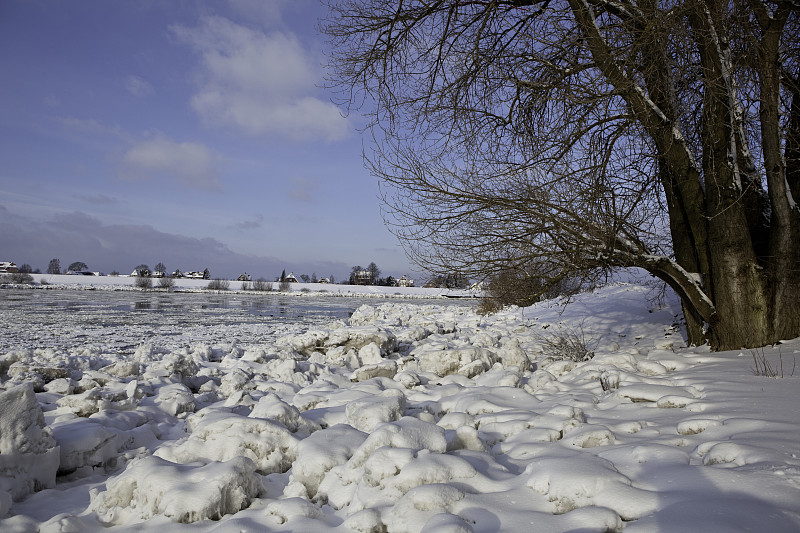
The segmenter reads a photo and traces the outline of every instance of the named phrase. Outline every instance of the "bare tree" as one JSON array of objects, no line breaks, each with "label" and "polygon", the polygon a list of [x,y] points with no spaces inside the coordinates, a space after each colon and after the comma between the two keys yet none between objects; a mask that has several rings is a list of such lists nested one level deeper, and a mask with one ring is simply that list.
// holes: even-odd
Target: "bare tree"
[{"label": "bare tree", "polygon": [[331,37],[333,84],[342,89],[346,105],[365,109],[376,144],[367,157],[368,166],[383,182],[388,221],[412,260],[429,271],[481,278],[508,271],[526,272],[533,264],[549,273],[547,286],[577,275],[588,279],[614,267],[640,267],[667,282],[681,296],[691,343],[710,342],[714,349],[753,347],[800,335],[800,210],[794,200],[800,197],[800,12],[792,0],[546,0],[438,1],[331,0],[331,14],[322,29]]},{"label": "bare tree", "polygon": [[374,262],[371,262],[366,269],[370,274],[371,279],[370,283],[374,285],[380,277],[381,271]]},{"label": "bare tree", "polygon": [[59,274],[61,273],[60,266],[60,260],[57,258],[53,258],[55,259],[51,259],[48,265],[47,274]]},{"label": "bare tree", "polygon": [[153,281],[151,277],[147,276],[137,276],[134,282],[135,286],[143,290],[147,290],[152,289],[153,285]]},{"label": "bare tree", "polygon": [[175,279],[171,276],[165,275],[160,277],[158,283],[158,287],[162,289],[168,289],[166,290],[172,289],[175,285]]}]

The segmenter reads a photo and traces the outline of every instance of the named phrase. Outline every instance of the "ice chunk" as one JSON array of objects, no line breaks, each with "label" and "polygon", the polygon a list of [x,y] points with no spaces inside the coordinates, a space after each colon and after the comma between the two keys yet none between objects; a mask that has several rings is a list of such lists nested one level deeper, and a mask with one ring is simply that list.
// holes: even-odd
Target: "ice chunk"
[{"label": "ice chunk", "polygon": [[44,453],[55,445],[52,435],[45,425],[43,414],[32,388],[30,385],[20,385],[0,393],[0,454],[25,453]]},{"label": "ice chunk", "polygon": [[239,456],[246,457],[253,462],[260,473],[264,474],[284,472],[290,468],[295,458],[295,449],[298,439],[285,427],[269,420],[249,418],[228,414],[227,416],[211,417],[208,421],[204,419],[187,439],[173,446],[163,446],[156,451],[155,455],[173,462],[184,464],[194,462],[226,461]]},{"label": "ice chunk", "polygon": [[[402,497],[392,509],[388,515],[387,525],[390,531],[398,533],[409,533],[413,531],[421,531],[425,524],[434,516],[446,512],[450,512],[457,503],[465,498],[465,493],[457,487],[447,484],[429,484],[414,488]],[[459,531],[459,529],[447,529],[447,531]]]},{"label": "ice chunk", "polygon": [[55,439],[60,448],[60,459],[59,474],[64,475],[85,467],[107,466],[112,467],[116,465],[116,459],[124,445],[124,438],[115,430],[84,418],[74,418],[74,419],[58,422],[52,425]]},{"label": "ice chunk", "polygon": [[282,401],[277,395],[272,394],[268,394],[259,400],[249,415],[250,418],[259,418],[272,420],[281,424],[299,437],[306,437],[315,431],[319,430],[320,426],[314,422],[303,417],[297,408]]},{"label": "ice chunk", "polygon": [[175,383],[161,387],[158,392],[155,402],[164,411],[173,416],[187,412],[193,412],[195,409],[195,399],[190,389],[184,385],[179,383]]},{"label": "ice chunk", "polygon": [[420,371],[431,372],[441,377],[457,373],[469,377],[473,377],[491,368],[497,358],[489,349],[477,347],[462,347],[464,348],[432,351],[424,351],[420,353],[411,353],[418,358]]},{"label": "ice chunk", "polygon": [[347,466],[355,467],[363,465],[371,454],[380,447],[387,446],[398,448],[408,448],[415,451],[424,450],[441,453],[446,452],[447,446],[443,428],[437,426],[412,417],[406,416],[395,422],[387,423],[380,426],[371,434],[355,453],[349,462]]},{"label": "ice chunk", "polygon": [[292,469],[291,480],[300,483],[305,487],[308,497],[312,498],[316,496],[320,484],[326,473],[336,466],[346,463],[366,438],[366,434],[347,425],[336,425],[318,432],[301,441],[296,448],[296,460]]},{"label": "ice chunk", "polygon": [[346,421],[352,426],[364,432],[372,432],[379,424],[398,420],[404,415],[406,404],[406,397],[400,390],[390,389],[382,392],[377,396],[370,396],[349,402],[346,407]]},{"label": "ice chunk", "polygon": [[[43,414],[34,394],[32,384],[23,384],[0,393],[0,494],[7,493],[14,499],[20,499],[37,490],[54,487],[59,463],[59,450],[49,428],[46,427]],[[7,512],[9,503],[8,498],[3,498],[0,502],[0,517]]]},{"label": "ice chunk", "polygon": [[353,372],[350,377],[351,381],[358,382],[365,381],[377,377],[381,377],[394,378],[397,373],[397,363],[392,360],[381,360],[381,362],[360,367]]},{"label": "ice chunk", "polygon": [[[306,499],[296,498],[286,498],[272,502],[266,506],[266,514],[275,517],[279,524],[283,524],[293,518],[298,517],[317,519],[322,519],[324,515],[323,511],[318,507]],[[324,526],[320,524],[321,529]]]},{"label": "ice chunk", "polygon": [[513,338],[501,346],[497,353],[497,357],[505,367],[516,366],[519,370],[523,372],[531,370],[532,367],[531,362],[526,353],[520,346],[518,339]]}]

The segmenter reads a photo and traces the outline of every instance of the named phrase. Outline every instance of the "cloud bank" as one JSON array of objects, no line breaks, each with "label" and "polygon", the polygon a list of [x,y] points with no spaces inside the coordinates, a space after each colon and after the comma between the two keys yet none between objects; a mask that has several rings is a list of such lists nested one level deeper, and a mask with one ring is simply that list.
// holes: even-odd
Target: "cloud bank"
[{"label": "cloud bank", "polygon": [[268,33],[240,25],[219,16],[207,16],[202,19],[199,26],[191,28],[179,25],[170,27],[177,39],[201,55],[201,63],[196,92],[191,99],[191,106],[209,126],[228,126],[249,135],[274,135],[297,141],[313,140],[336,141],[346,138],[348,134],[347,123],[336,106],[312,96],[320,74],[294,34],[273,30]]},{"label": "cloud bank", "polygon": [[213,277],[233,279],[245,271],[256,277],[275,278],[283,269],[299,271],[344,272],[349,268],[344,264],[321,261],[313,264],[297,265],[278,258],[237,253],[215,238],[197,238],[160,231],[149,225],[121,224],[106,224],[98,219],[80,211],[57,214],[46,220],[35,220],[17,216],[0,204],[0,246],[5,260],[28,264],[45,271],[51,258],[59,258],[62,265],[67,265],[74,261],[84,261],[92,271],[129,273],[136,266],[143,263],[151,266],[163,261],[168,269],[195,270],[209,269]]},{"label": "cloud bank", "polygon": [[222,188],[211,150],[201,143],[189,142],[177,142],[162,136],[153,139],[137,142],[123,155],[121,177],[126,180],[139,181],[150,179],[159,176],[165,176],[188,188],[218,190]]}]

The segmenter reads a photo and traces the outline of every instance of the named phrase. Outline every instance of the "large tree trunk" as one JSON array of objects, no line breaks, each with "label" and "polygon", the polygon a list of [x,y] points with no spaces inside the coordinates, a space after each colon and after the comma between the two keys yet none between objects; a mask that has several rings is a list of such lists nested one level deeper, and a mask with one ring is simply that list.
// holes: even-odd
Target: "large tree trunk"
[{"label": "large tree trunk", "polygon": [[785,158],[782,152],[780,117],[781,64],[779,58],[782,37],[790,12],[788,6],[780,6],[771,14],[762,2],[751,1],[761,33],[757,49],[760,87],[760,120],[763,155],[771,208],[768,259],[766,263],[766,272],[770,282],[770,319],[775,339],[788,338],[796,335],[800,324],[800,223],[800,211],[796,205],[791,183],[797,180],[796,140],[795,136],[799,121],[796,91],[792,96],[790,126],[786,141]]},{"label": "large tree trunk", "polygon": [[705,179],[705,198],[708,221],[711,263],[711,275],[713,283],[712,298],[717,308],[716,322],[711,325],[711,343],[713,349],[725,349],[760,346],[769,343],[772,339],[766,279],[755,253],[745,208],[742,169],[739,163],[748,155],[739,141],[738,103],[732,77],[732,67],[726,34],[724,3],[719,0],[713,3],[698,2],[691,20],[700,55],[704,81],[703,110],[702,116],[703,172]]},{"label": "large tree trunk", "polygon": [[[708,258],[706,227],[692,227],[692,218],[688,211],[692,206],[687,206],[675,175],[664,156],[658,158],[659,180],[665,193],[675,260],[687,272],[705,274],[705,285],[710,285],[711,280],[708,274]],[[641,24],[632,19],[629,24],[637,39],[637,47],[640,52],[645,84],[652,101],[663,113],[670,123],[678,123],[679,113],[675,106],[674,81],[671,77],[667,55],[667,41],[669,37],[662,26],[651,24]],[[685,319],[687,336],[690,345],[701,345],[706,343],[703,317],[686,299],[682,299],[682,307]],[[654,17],[658,8],[656,0],[644,0],[639,4],[643,10]],[[701,220],[696,215],[693,220]]]}]

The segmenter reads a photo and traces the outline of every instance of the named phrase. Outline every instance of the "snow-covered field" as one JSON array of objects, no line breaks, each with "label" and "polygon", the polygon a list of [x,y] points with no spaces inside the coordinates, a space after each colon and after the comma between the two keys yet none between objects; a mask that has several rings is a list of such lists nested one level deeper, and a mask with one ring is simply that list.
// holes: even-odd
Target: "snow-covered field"
[{"label": "snow-covered field", "polygon": [[[482,317],[466,306],[377,301],[359,308],[350,319],[289,324],[265,334],[265,324],[224,324],[208,331],[187,323],[167,331],[101,320],[80,328],[64,309],[56,309],[43,331],[25,332],[25,323],[1,307],[3,321],[19,339],[0,359],[0,531],[207,531],[507,532],[538,531],[800,531],[800,368],[796,368],[800,339],[762,350],[718,353],[683,346],[677,302],[650,303],[646,288],[622,283],[578,296],[566,307],[550,302]],[[583,340],[595,357],[578,362],[556,357],[559,338]],[[763,357],[783,378],[753,375]]]}]

